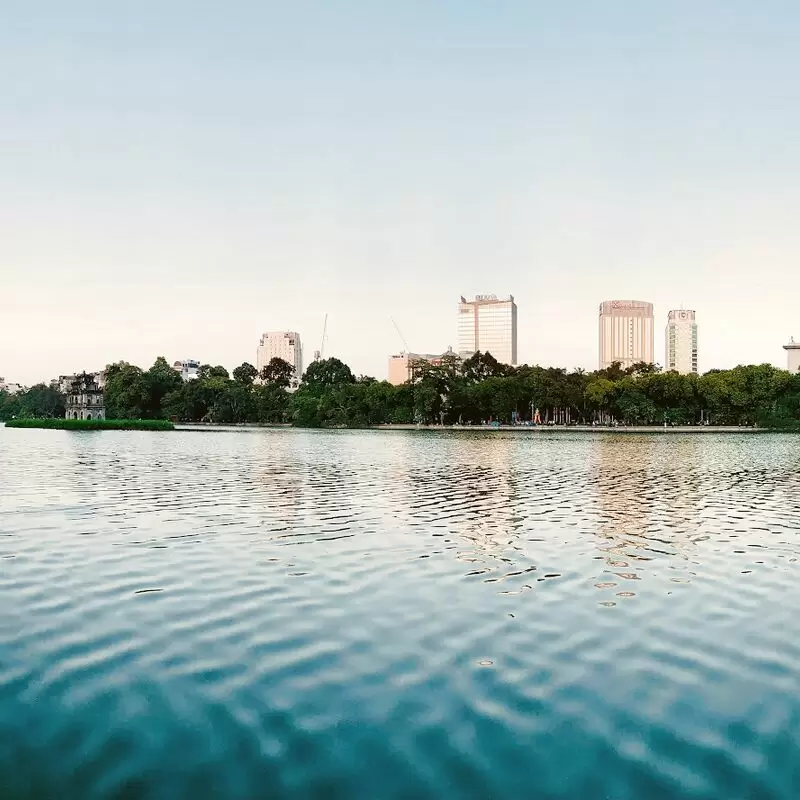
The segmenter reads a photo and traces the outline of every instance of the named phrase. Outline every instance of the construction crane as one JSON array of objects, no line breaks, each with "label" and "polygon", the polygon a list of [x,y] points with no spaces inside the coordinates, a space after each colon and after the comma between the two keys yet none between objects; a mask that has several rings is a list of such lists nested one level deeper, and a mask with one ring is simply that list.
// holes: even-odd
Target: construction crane
[{"label": "construction crane", "polygon": [[327,329],[327,320],[328,316],[327,312],[324,319],[324,323],[320,350],[314,351],[314,360],[316,361],[324,358],[324,352]]},{"label": "construction crane", "polygon": [[404,348],[404,353],[408,353],[409,351],[408,345],[398,325],[393,317],[390,318],[403,344]]}]

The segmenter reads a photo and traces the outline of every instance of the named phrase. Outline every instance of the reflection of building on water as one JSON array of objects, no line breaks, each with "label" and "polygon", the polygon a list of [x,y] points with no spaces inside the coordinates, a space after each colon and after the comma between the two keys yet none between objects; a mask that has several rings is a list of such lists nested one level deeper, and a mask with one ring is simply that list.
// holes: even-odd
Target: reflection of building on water
[{"label": "reflection of building on water", "polygon": [[647,561],[660,556],[673,556],[700,536],[702,522],[696,513],[703,497],[698,471],[702,464],[701,448],[705,446],[701,436],[677,437],[646,434],[641,436],[627,435],[602,435],[593,440],[593,466],[591,482],[599,519],[596,533],[609,544],[603,546],[607,562],[614,567],[620,567],[629,561]]},{"label": "reflection of building on water", "polygon": [[436,434],[427,439],[408,437],[397,445],[407,450],[402,490],[398,496],[400,512],[410,525],[453,537],[459,546],[465,543],[470,547],[469,553],[460,553],[459,557],[469,561],[471,552],[479,562],[488,556],[506,563],[511,560],[503,555],[516,547],[523,518],[519,508],[519,485],[525,476],[516,469],[514,456],[517,440],[500,435],[492,436],[458,433],[453,435]]}]

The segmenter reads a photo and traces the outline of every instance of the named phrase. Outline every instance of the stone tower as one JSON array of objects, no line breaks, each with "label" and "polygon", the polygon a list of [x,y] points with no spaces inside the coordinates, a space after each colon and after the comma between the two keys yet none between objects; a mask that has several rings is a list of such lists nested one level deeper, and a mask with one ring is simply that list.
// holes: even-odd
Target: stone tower
[{"label": "stone tower", "polygon": [[85,420],[100,419],[105,419],[105,412],[103,392],[99,387],[93,375],[83,373],[77,376],[70,384],[66,399],[66,411],[65,418],[70,419],[81,419]]}]

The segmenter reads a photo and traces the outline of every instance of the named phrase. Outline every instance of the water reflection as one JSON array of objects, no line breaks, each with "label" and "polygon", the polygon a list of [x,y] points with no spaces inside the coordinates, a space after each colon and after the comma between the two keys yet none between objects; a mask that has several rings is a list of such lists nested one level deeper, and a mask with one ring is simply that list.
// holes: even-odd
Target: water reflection
[{"label": "water reflection", "polygon": [[2,429],[0,433],[0,592],[0,729],[0,796],[259,797],[269,785],[271,796],[385,797],[387,784],[405,797],[486,796],[614,797],[623,800],[737,796],[796,797],[800,619],[797,574],[800,525],[800,439],[789,437],[440,433],[302,432],[77,435]]}]

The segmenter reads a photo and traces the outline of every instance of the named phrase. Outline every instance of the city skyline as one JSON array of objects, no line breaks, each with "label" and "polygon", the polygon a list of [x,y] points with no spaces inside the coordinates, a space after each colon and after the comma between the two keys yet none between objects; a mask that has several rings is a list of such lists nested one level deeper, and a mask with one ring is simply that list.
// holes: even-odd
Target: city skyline
[{"label": "city skyline", "polygon": [[[656,365],[664,371],[693,372],[700,374],[711,369],[721,369],[715,365],[698,370],[698,348],[696,310],[672,309],[666,313],[664,359],[660,361],[655,346],[655,331],[658,314],[653,304],[646,301],[614,300],[600,302],[600,325],[597,335],[598,361],[593,367],[573,366],[553,363],[545,360],[517,362],[570,369],[581,368],[591,371],[606,368],[616,360],[625,368],[643,360]],[[259,372],[275,356],[282,358],[293,365],[297,374],[295,385],[308,365],[303,359],[303,349],[300,331],[270,331],[261,335],[253,364]],[[440,362],[443,352],[468,357],[472,352],[454,351],[450,345],[438,352],[406,351],[406,342],[397,324],[390,319],[405,346],[398,352],[396,347],[389,353],[387,370],[371,373],[372,377],[398,384],[402,375],[408,374],[411,359],[423,359],[435,364]],[[513,295],[498,299],[496,295],[477,295],[473,301],[467,301],[462,294],[455,334],[456,342],[460,337],[464,306],[476,318],[476,309],[482,305],[510,306],[513,323],[509,329],[516,331],[518,314]],[[800,369],[800,345],[790,336],[790,343],[781,346],[787,354],[782,363],[766,360],[751,363],[770,363],[793,372]],[[179,359],[172,364],[185,380],[196,377],[197,369],[202,363],[215,364],[213,360]],[[633,336],[635,330],[637,342],[622,343],[631,350],[627,355],[622,353],[618,340]],[[39,377],[30,383],[13,381],[8,383],[18,388],[54,378]],[[235,359],[221,364],[229,370],[250,359]],[[670,335],[683,320],[685,329],[672,342]],[[99,367],[99,376],[109,363],[123,359],[112,359]],[[342,358],[337,354],[328,352],[324,356]],[[671,359],[671,348],[676,348],[675,357]],[[59,381],[63,381],[65,372],[59,373]],[[0,390],[6,380],[0,377]],[[327,314],[323,326],[327,332]],[[490,347],[482,350],[494,354]],[[610,355],[604,358],[606,349]]]},{"label": "city skyline", "polygon": [[[800,9],[783,4],[779,13],[713,0],[690,9],[676,3],[571,8],[561,4],[384,4],[367,12],[353,5],[233,1],[230,14],[181,0],[158,7],[97,7],[90,13],[45,0],[37,4],[11,3],[0,31],[0,67],[11,78],[0,114],[4,199],[0,211],[0,374],[21,383],[122,359],[138,364],[193,355],[230,366],[252,356],[252,343],[265,326],[301,332],[311,352],[318,347],[325,313],[330,314],[327,351],[349,362],[357,373],[383,375],[386,355],[398,348],[393,316],[416,352],[439,352],[456,343],[449,314],[454,290],[470,295],[509,286],[521,305],[518,361],[595,368],[597,361],[595,305],[605,297],[644,297],[662,312],[688,302],[702,314],[703,368],[762,362],[784,365],[783,343],[800,333],[798,314],[800,231],[795,224],[800,156],[792,135],[800,108],[788,101],[800,76],[794,36]],[[758,326],[729,326],[730,319],[750,319],[758,312]]]}]

